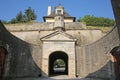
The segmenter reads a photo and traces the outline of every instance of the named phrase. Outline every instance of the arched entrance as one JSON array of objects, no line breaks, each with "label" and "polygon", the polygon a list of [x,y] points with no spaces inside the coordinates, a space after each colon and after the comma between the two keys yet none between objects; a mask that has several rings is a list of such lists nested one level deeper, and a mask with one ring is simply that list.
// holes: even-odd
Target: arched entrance
[{"label": "arched entrance", "polygon": [[60,75],[64,75],[62,74],[67,75],[68,75],[68,55],[66,53],[59,51],[55,51],[57,52],[53,52],[49,57],[49,67],[48,65],[49,69],[49,76],[53,75],[57,75],[55,74]]},{"label": "arched entrance", "polygon": [[2,47],[0,47],[0,79],[2,78],[2,74],[3,72],[2,73],[3,70],[5,57],[5,49]]}]

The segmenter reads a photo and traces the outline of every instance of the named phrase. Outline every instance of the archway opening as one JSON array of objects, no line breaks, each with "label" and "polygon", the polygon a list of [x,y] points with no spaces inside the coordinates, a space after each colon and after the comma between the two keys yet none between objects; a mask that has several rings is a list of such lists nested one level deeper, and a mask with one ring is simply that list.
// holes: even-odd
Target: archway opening
[{"label": "archway opening", "polygon": [[117,46],[113,48],[110,53],[112,54],[114,65],[114,71],[116,76],[116,80],[120,80],[120,46]]},{"label": "archway opening", "polygon": [[4,48],[0,46],[0,80],[2,77],[3,71],[5,59],[5,49]]},{"label": "archway opening", "polygon": [[55,73],[64,73],[65,71],[66,65],[64,61],[65,60],[60,59],[56,59],[58,60],[54,61],[54,68],[53,68]]},{"label": "archway opening", "polygon": [[55,51],[57,52],[53,52],[49,57],[49,76],[58,75],[68,75],[68,55],[66,53],[59,51]]}]

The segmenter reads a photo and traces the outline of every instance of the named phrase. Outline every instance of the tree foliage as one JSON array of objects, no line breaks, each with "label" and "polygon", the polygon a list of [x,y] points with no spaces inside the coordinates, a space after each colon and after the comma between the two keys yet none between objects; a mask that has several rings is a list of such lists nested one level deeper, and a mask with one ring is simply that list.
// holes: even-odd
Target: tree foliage
[{"label": "tree foliage", "polygon": [[30,6],[28,9],[26,9],[24,14],[20,11],[15,18],[11,19],[8,23],[13,23],[11,24],[20,23],[24,23],[29,22],[35,20],[36,20],[37,17],[33,9],[32,10]]},{"label": "tree foliage", "polygon": [[25,15],[23,15],[23,13],[21,11],[17,14],[16,19],[17,23],[23,23],[27,21],[25,17]]},{"label": "tree foliage", "polygon": [[14,17],[12,20],[11,18],[11,21],[7,22],[13,24],[17,23],[17,21]]},{"label": "tree foliage", "polygon": [[65,62],[61,59],[57,59],[54,63],[54,67],[65,67]]},{"label": "tree foliage", "polygon": [[27,21],[37,20],[35,19],[37,18],[35,13],[34,10],[30,9],[32,8],[30,6],[27,10],[26,8],[25,14],[27,15],[25,15],[27,19]]},{"label": "tree foliage", "polygon": [[113,26],[115,23],[116,22],[112,19],[101,17],[96,17],[92,15],[93,16],[89,15],[88,15],[84,16],[84,17],[79,19],[78,21],[82,22],[86,22],[86,25],[91,26]]}]

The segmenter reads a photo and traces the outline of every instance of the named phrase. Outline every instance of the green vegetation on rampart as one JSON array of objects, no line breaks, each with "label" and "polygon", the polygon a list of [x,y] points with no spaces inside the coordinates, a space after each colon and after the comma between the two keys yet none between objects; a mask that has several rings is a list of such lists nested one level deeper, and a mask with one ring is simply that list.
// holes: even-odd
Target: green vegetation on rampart
[{"label": "green vegetation on rampart", "polygon": [[[115,23],[116,22],[112,19],[101,17],[96,17],[92,15],[93,16],[89,15],[87,15],[82,18],[78,19],[78,22],[83,22],[87,25],[87,29],[92,30],[96,30],[94,29],[100,30],[104,33],[108,32],[113,28],[112,25],[113,27]],[[31,24],[38,23],[34,20],[37,18],[34,12],[34,10],[32,10],[29,6],[29,8],[25,10],[25,15],[22,14],[22,12],[19,12],[17,16],[15,16],[17,17],[10,20],[12,21],[8,22],[4,20],[2,20],[3,23],[8,26],[11,25],[16,25],[20,26],[20,25],[24,24],[28,25],[26,24],[30,25]]]},{"label": "green vegetation on rampart", "polygon": [[87,15],[82,18],[80,18],[79,17],[78,22],[85,22],[87,26],[104,26],[102,27],[114,26],[115,22],[113,19],[101,17],[96,17],[92,15]]}]

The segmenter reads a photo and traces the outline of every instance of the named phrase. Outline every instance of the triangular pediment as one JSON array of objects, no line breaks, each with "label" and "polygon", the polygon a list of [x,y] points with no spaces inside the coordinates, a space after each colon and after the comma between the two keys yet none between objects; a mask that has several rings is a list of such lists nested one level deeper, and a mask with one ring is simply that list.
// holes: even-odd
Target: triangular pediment
[{"label": "triangular pediment", "polygon": [[70,35],[62,31],[55,31],[57,32],[53,32],[53,33],[43,37],[42,39],[41,37],[41,40],[46,41],[76,41],[76,39]]}]

